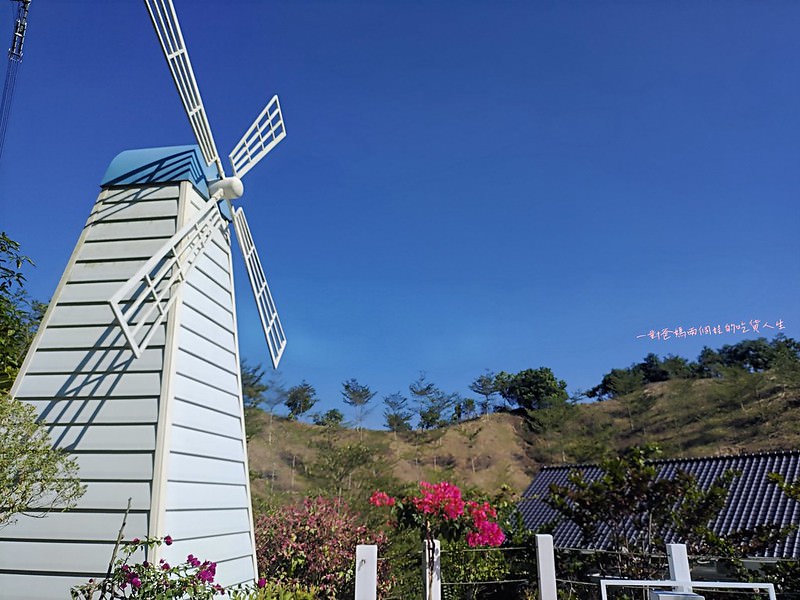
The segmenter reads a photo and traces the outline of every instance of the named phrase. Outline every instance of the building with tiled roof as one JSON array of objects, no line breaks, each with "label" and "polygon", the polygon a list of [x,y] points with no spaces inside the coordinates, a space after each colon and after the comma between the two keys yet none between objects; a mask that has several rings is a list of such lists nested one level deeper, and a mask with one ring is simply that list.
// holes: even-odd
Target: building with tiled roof
[{"label": "building with tiled roof", "polygon": [[[800,524],[800,503],[789,498],[775,485],[767,480],[768,473],[779,473],[788,483],[800,478],[800,450],[729,456],[657,460],[649,461],[659,470],[659,477],[671,478],[681,470],[696,477],[699,486],[705,490],[721,475],[731,469],[742,474],[732,481],[726,505],[711,526],[712,530],[722,537],[733,532],[764,525],[775,524],[781,527]],[[597,465],[583,464],[545,467],[539,472],[526,490],[519,506],[528,530],[537,530],[555,520],[558,514],[541,500],[549,496],[550,484],[569,485],[568,474],[575,469],[582,471],[585,479],[590,482],[601,476],[601,470]],[[600,530],[595,539],[584,540],[578,525],[564,519],[552,532],[555,547],[611,550],[608,532]],[[766,551],[764,558],[781,558],[800,559],[800,533],[796,527],[785,539],[775,544]],[[667,539],[667,543],[680,541]]]}]

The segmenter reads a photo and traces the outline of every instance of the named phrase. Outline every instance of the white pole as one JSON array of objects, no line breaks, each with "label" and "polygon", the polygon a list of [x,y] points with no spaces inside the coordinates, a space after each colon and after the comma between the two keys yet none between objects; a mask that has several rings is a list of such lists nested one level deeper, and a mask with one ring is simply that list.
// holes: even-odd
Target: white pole
[{"label": "white pole", "polygon": [[376,545],[357,545],[356,550],[355,579],[355,600],[377,600],[377,560],[378,554]]},{"label": "white pole", "polygon": [[539,600],[557,600],[557,595],[554,554],[553,547],[553,539],[551,535],[537,534],[536,539],[537,567],[539,586]]},{"label": "white pole", "polygon": [[[667,550],[670,578],[677,582],[691,582],[691,573],[685,544],[666,544]],[[691,585],[682,585],[680,584],[673,587],[673,592],[692,593],[693,591]]]},{"label": "white pole", "polygon": [[439,540],[425,540],[423,547],[423,580],[424,600],[441,600],[441,575],[440,552],[440,544]]}]

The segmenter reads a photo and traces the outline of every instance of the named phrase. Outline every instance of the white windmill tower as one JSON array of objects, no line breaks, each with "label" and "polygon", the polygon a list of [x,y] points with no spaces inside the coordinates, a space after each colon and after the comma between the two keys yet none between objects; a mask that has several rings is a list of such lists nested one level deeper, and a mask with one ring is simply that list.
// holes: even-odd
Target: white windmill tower
[{"label": "white windmill tower", "polygon": [[86,492],[75,509],[40,519],[24,518],[0,531],[0,597],[40,599],[69,597],[69,587],[105,573],[128,500],[132,499],[125,538],[170,535],[175,542],[147,560],[183,561],[189,553],[218,562],[217,580],[224,585],[250,580],[257,576],[241,391],[229,221],[233,223],[244,258],[273,364],[277,368],[286,340],[242,208],[232,210],[231,201],[243,193],[241,178],[286,136],[277,95],[273,97],[230,154],[233,176],[225,177],[171,0],[144,0],[199,146],[128,150],[114,158],[101,183],[102,187],[11,393],[35,407],[57,446],[67,449],[77,458]]}]

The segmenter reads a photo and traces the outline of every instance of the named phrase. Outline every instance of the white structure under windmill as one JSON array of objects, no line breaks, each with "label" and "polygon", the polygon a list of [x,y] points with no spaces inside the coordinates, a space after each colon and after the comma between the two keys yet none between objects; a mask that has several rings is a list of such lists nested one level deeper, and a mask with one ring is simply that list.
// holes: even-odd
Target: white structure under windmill
[{"label": "white structure under windmill", "polygon": [[124,538],[171,535],[175,543],[157,548],[148,560],[183,561],[189,553],[218,562],[217,579],[224,585],[252,580],[257,574],[243,416],[229,222],[233,223],[245,259],[274,366],[279,362],[286,341],[241,207],[234,212],[229,202],[242,194],[240,178],[286,136],[278,101],[274,96],[230,155],[234,176],[226,177],[217,153],[171,0],[144,0],[199,145],[126,151],[116,157],[107,170],[99,194],[11,393],[18,399],[32,404],[50,430],[53,442],[76,456],[87,491],[75,509],[38,519],[26,517],[0,531],[0,597],[20,599],[68,598],[70,586],[104,576],[129,498],[133,499]]}]

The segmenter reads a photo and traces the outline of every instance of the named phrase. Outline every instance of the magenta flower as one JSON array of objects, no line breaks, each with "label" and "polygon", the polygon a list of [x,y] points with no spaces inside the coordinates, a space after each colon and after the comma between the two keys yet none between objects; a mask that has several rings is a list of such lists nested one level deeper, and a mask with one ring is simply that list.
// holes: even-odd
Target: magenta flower
[{"label": "magenta flower", "polygon": [[369,503],[377,507],[388,506],[394,506],[396,501],[386,493],[381,491],[375,491],[369,499]]},{"label": "magenta flower", "polygon": [[170,535],[166,535],[164,539],[164,543],[168,546],[172,545],[173,541],[173,539]]},{"label": "magenta flower", "polygon": [[264,588],[266,585],[266,580],[264,577],[260,577],[257,583],[257,587],[260,588]]},{"label": "magenta flower", "polygon": [[138,589],[141,585],[141,581],[139,577],[138,576],[134,576],[130,581],[132,588],[136,588]]}]

